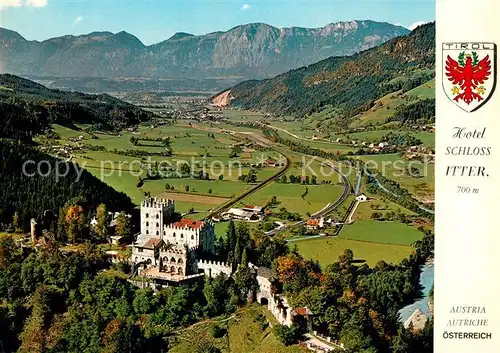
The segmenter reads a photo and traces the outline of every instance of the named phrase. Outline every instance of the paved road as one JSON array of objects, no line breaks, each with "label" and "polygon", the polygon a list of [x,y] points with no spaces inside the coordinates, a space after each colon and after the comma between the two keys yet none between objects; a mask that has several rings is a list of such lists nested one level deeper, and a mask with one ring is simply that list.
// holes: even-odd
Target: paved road
[{"label": "paved road", "polygon": [[[242,132],[225,129],[224,130],[234,135],[241,134],[253,139],[261,143],[265,143],[275,151],[286,157],[286,166],[281,171],[265,180],[237,197],[230,200],[226,203],[218,207],[210,212],[207,217],[209,218],[229,208],[244,198],[261,189],[283,175],[290,167],[290,161],[288,157],[285,153],[274,147],[271,147],[271,142],[268,140],[252,132]],[[331,168],[340,175],[344,186],[343,192],[338,199],[324,207],[324,208],[313,215],[313,217],[318,218],[328,214],[336,208],[346,199],[350,192],[350,184],[346,175],[337,167],[326,162],[321,162],[321,164]],[[281,227],[266,233],[271,236],[280,233],[289,228],[292,227],[305,224],[305,221],[300,221],[286,227]],[[317,158],[306,155],[308,157],[318,159]],[[285,130],[282,131],[289,133]]]},{"label": "paved road", "polygon": [[[324,165],[331,168],[338,173],[341,177],[344,185],[344,189],[341,195],[334,202],[330,203],[321,210],[312,215],[313,218],[319,218],[326,215],[331,212],[341,204],[348,196],[350,192],[350,183],[346,175],[337,167],[326,162],[320,162]],[[300,221],[290,225],[272,230],[265,233],[267,235],[273,236],[293,227],[304,225],[306,221]],[[307,239],[312,239],[312,237],[308,237]]]}]

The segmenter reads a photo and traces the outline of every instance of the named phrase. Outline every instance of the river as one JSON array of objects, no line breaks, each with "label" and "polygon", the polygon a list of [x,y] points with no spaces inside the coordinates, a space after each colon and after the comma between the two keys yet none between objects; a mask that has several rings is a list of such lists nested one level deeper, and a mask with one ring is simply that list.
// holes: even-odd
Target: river
[{"label": "river", "polygon": [[399,311],[400,317],[400,322],[405,322],[413,313],[416,309],[420,309],[427,317],[429,314],[429,310],[428,306],[429,300],[429,295],[433,285],[434,281],[434,264],[424,265],[421,272],[420,279],[420,284],[422,285],[424,297],[421,299],[403,308]]}]

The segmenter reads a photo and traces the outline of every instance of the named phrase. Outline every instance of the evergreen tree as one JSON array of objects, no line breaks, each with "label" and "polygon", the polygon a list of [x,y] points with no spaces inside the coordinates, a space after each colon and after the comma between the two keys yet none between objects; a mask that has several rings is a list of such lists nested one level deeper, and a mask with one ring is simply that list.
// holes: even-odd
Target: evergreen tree
[{"label": "evergreen tree", "polygon": [[234,247],[236,242],[236,229],[234,221],[231,219],[229,222],[228,227],[226,231],[226,247],[228,251],[230,251],[235,248]]}]

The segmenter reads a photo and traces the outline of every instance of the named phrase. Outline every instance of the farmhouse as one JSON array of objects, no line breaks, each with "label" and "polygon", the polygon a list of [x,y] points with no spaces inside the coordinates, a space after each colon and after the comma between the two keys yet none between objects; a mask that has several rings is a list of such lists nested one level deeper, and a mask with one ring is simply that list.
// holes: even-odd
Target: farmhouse
[{"label": "farmhouse", "polygon": [[356,200],[359,202],[366,202],[368,199],[368,197],[363,193],[361,194],[360,195],[356,197]]},{"label": "farmhouse", "polygon": [[322,217],[320,218],[311,218],[306,221],[306,225],[307,229],[311,230],[315,230],[320,229],[324,227],[324,218]]},{"label": "farmhouse", "polygon": [[264,161],[263,164],[264,167],[276,167],[277,165],[276,161],[272,160],[273,159],[268,159]]},{"label": "farmhouse", "polygon": [[250,205],[245,205],[242,209],[236,208],[232,208],[223,214],[223,217],[227,219],[231,219],[249,221],[259,221],[263,219],[263,207]]}]

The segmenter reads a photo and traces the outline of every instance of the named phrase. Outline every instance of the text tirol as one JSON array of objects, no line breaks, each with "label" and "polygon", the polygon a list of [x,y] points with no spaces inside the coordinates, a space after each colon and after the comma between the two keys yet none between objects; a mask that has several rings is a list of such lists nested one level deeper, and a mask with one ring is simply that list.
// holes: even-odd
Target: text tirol
[{"label": "text tirol", "polygon": [[493,43],[476,43],[471,42],[467,43],[443,43],[443,49],[447,49],[466,50],[491,50],[495,49],[495,44]]}]

